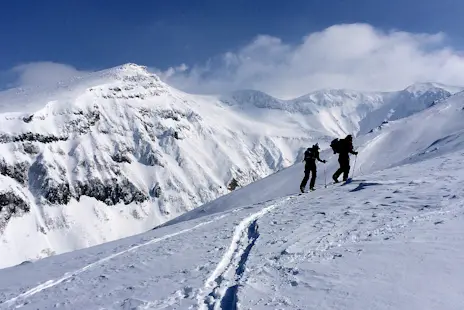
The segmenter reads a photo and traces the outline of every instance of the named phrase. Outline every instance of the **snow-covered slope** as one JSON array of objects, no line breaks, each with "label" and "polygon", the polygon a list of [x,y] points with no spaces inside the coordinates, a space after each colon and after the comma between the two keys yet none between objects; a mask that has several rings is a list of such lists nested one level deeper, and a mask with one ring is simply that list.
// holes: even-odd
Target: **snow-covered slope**
[{"label": "snow-covered slope", "polygon": [[[52,308],[75,309],[318,309],[432,309],[455,310],[464,308],[462,262],[464,258],[464,173],[463,150],[454,150],[434,157],[355,178],[353,182],[345,185],[332,185],[304,195],[293,194],[257,203],[235,206],[220,198],[222,205],[201,207],[189,212],[191,220],[172,222],[146,233],[106,244],[0,270],[0,309],[45,309]],[[267,190],[266,185],[277,191],[281,190],[281,185],[299,177],[288,173],[293,167],[266,178],[272,182],[259,181],[230,194],[240,193],[248,198]]]},{"label": "snow-covered slope", "polygon": [[372,132],[360,138],[358,142],[361,146],[362,152],[358,155],[359,168],[356,173],[365,173],[377,169],[392,167],[415,162],[464,149],[464,124],[462,120],[464,116],[464,91],[421,112],[406,118],[384,124]]},{"label": "snow-covered slope", "polygon": [[369,114],[369,115],[360,122],[360,135],[369,131],[382,124],[379,124],[379,120],[383,120],[383,123],[400,119],[409,116],[426,109],[448,98],[452,95],[464,90],[464,88],[450,87],[434,83],[425,83],[423,84],[415,84],[399,92],[386,94],[386,102],[378,109]]},{"label": "snow-covered slope", "polygon": [[392,105],[399,93],[408,92],[414,94],[403,101],[416,108],[396,114],[398,119],[429,106],[432,100],[441,100],[451,95],[445,88],[414,86],[424,91],[408,90],[392,93],[365,94],[357,92],[337,90],[320,91],[291,101],[282,101],[256,91],[242,91],[220,96],[201,96],[183,93],[169,86],[140,66],[130,64],[66,80],[53,89],[17,89],[0,93],[0,173],[0,268],[27,260],[90,246],[142,232],[239,188],[298,162],[304,149],[318,141],[324,148],[333,137],[361,131],[368,125],[362,125],[363,120],[377,127],[387,117],[381,108]]},{"label": "snow-covered slope", "polygon": [[[408,117],[384,124],[372,132],[354,139],[355,149],[359,152],[359,156],[351,156],[351,167],[350,176],[362,178],[366,175],[381,170],[406,165],[427,159],[448,154],[464,149],[464,100],[464,92],[460,92],[429,108]],[[200,208],[169,221],[164,225],[168,225],[200,216],[206,213],[222,212],[223,206],[236,207],[276,199],[280,197],[291,195],[298,191],[300,183],[304,173],[304,163],[298,163],[275,174],[255,182],[249,186],[235,191],[206,204]],[[321,158],[328,160],[327,164],[318,164],[316,187],[321,188],[332,182],[331,176],[338,168],[337,156],[329,149],[321,151]]]}]

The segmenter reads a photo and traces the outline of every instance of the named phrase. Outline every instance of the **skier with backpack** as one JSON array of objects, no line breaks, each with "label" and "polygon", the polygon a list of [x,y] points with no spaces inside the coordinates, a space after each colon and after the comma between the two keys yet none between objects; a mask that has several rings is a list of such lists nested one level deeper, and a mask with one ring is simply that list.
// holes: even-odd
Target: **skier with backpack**
[{"label": "skier with backpack", "polygon": [[311,177],[310,186],[310,190],[314,190],[314,187],[317,174],[316,164],[316,160],[320,161],[321,162],[326,163],[326,160],[321,160],[319,156],[319,147],[317,143],[316,144],[306,150],[304,154],[305,169],[304,173],[305,173],[304,177],[300,185],[300,189],[303,194],[304,190],[307,183],[309,179],[310,174],[312,174]]},{"label": "skier with backpack", "polygon": [[333,174],[333,179],[335,183],[339,183],[338,178],[343,172],[343,181],[347,181],[349,175],[350,167],[350,161],[349,154],[357,155],[359,153],[353,150],[352,137],[351,135],[347,135],[344,139],[339,140],[335,139],[331,142],[331,146],[334,152],[339,154],[338,161],[340,165],[339,169]]}]

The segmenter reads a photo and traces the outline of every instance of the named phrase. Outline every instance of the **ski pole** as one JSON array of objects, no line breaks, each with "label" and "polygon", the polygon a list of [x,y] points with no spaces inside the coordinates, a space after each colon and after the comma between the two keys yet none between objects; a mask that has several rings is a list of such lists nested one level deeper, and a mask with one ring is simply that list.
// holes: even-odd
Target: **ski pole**
[{"label": "ski pole", "polygon": [[326,173],[326,166],[324,162],[324,176],[325,184],[325,188],[327,188]]},{"label": "ski pole", "polygon": [[354,174],[356,165],[357,155],[355,155],[355,159],[353,167],[352,176],[351,178],[353,179],[354,178]]}]

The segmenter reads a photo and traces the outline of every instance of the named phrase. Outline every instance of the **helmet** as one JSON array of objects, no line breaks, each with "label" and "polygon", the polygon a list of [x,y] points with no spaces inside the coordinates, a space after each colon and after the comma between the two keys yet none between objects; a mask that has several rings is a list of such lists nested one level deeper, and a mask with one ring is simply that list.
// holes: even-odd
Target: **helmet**
[{"label": "helmet", "polygon": [[346,138],[348,140],[352,140],[352,135],[347,135]]},{"label": "helmet", "polygon": [[312,148],[315,149],[319,149],[319,146],[317,142],[316,144],[314,144]]}]

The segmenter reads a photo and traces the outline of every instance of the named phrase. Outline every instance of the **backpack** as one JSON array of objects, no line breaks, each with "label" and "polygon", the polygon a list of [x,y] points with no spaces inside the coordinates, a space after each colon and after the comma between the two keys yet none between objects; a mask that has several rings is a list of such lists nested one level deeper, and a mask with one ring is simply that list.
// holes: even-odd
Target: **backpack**
[{"label": "backpack", "polygon": [[334,153],[335,154],[340,152],[340,146],[341,142],[337,137],[336,139],[332,140],[330,146],[332,149]]},{"label": "backpack", "polygon": [[314,149],[310,148],[308,148],[305,152],[304,157],[304,161],[306,161],[311,160],[315,158],[315,154]]}]

